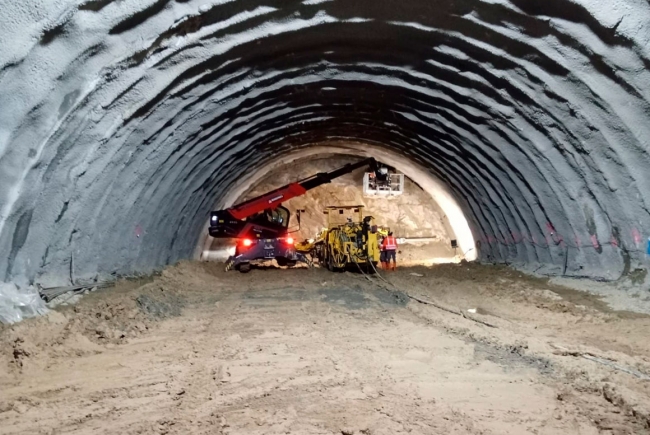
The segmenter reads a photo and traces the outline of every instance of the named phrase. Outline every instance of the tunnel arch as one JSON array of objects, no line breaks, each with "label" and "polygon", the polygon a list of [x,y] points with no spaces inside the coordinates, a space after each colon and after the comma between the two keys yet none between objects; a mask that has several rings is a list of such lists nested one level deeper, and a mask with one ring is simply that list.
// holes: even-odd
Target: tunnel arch
[{"label": "tunnel arch", "polygon": [[480,260],[512,263],[545,273],[615,279],[646,265],[645,242],[650,228],[647,168],[650,129],[650,5],[644,0],[597,2],[586,0],[527,1],[523,0],[439,1],[406,0],[398,8],[388,2],[331,0],[275,3],[260,1],[100,0],[48,2],[7,0],[0,23],[0,187],[0,280],[55,284],[151,270],[194,254],[209,209],[237,184],[239,179],[280,155],[298,152],[316,143],[345,140],[377,144],[406,157],[442,181],[461,207],[480,250]]}]

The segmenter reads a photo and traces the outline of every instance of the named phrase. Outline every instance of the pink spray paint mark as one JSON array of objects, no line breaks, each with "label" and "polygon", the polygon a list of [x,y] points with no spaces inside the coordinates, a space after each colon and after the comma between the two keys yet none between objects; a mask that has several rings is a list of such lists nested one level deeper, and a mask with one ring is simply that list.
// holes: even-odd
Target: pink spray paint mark
[{"label": "pink spray paint mark", "polygon": [[632,231],[632,236],[634,240],[636,247],[639,247],[642,241],[642,238],[640,233],[637,228],[634,228]]},{"label": "pink spray paint mark", "polygon": [[591,238],[590,236],[592,244],[595,249],[599,249],[600,247],[600,245],[596,235],[592,235]]},{"label": "pink spray paint mark", "polygon": [[514,243],[518,243],[518,241],[519,237],[520,237],[518,233],[514,232],[511,232],[512,240],[513,238]]},{"label": "pink spray paint mark", "polygon": [[553,244],[562,246],[562,247],[566,246],[563,238],[559,233],[558,235],[553,225],[550,221],[546,223],[546,229],[550,234],[551,235],[546,237],[547,242],[549,245]]},{"label": "pink spray paint mark", "polygon": [[143,231],[140,225],[137,225],[135,228],[135,236],[138,238],[142,235]]},{"label": "pink spray paint mark", "polygon": [[619,246],[618,241],[614,235],[613,236],[612,234],[611,241],[612,246],[617,247]]}]

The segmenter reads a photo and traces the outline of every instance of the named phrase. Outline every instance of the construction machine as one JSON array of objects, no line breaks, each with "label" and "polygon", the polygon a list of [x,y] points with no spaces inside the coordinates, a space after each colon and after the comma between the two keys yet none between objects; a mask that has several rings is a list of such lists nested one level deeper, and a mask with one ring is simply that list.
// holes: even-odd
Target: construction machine
[{"label": "construction machine", "polygon": [[[330,271],[343,270],[354,265],[359,268],[366,268],[372,271],[380,259],[379,234],[376,226],[372,225],[373,216],[363,216],[363,205],[355,206],[328,206],[324,211],[328,216],[328,227],[324,229],[320,236],[313,244],[313,252],[322,266],[327,267]],[[349,215],[356,214],[356,218]]]},{"label": "construction machine", "polygon": [[305,255],[295,250],[294,241],[289,232],[290,213],[288,209],[282,206],[282,202],[303,195],[308,191],[365,166],[377,167],[377,163],[372,157],[355,163],[349,164],[330,172],[324,172],[284,186],[226,209],[211,212],[209,231],[210,236],[217,238],[236,238],[235,255],[227,259],[226,270],[236,269],[242,272],[248,272],[252,261],[268,259],[275,259],[280,266],[293,266],[299,261],[311,264]]}]

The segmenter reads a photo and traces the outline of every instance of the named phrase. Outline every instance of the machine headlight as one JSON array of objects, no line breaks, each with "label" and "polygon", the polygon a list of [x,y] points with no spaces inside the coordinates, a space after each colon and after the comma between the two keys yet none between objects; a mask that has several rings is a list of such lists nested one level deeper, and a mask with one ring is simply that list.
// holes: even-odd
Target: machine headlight
[{"label": "machine headlight", "polygon": [[212,216],[211,219],[213,222],[217,220],[217,216]]}]

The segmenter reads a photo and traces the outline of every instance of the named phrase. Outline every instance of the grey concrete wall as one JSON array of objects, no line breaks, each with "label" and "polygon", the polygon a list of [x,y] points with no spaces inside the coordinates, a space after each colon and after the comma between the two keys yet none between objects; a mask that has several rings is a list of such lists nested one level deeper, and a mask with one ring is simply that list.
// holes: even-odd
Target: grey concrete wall
[{"label": "grey concrete wall", "polygon": [[646,263],[645,246],[650,235],[648,157],[650,130],[650,6],[646,0],[603,1],[583,0],[521,0],[289,1],[99,0],[73,1],[4,0],[0,22],[0,280],[56,284],[120,273],[145,272],[193,254],[209,211],[240,178],[281,154],[331,140],[350,139],[390,148],[423,165],[445,182],[463,207],[484,260],[515,263],[545,272],[615,279]]}]

